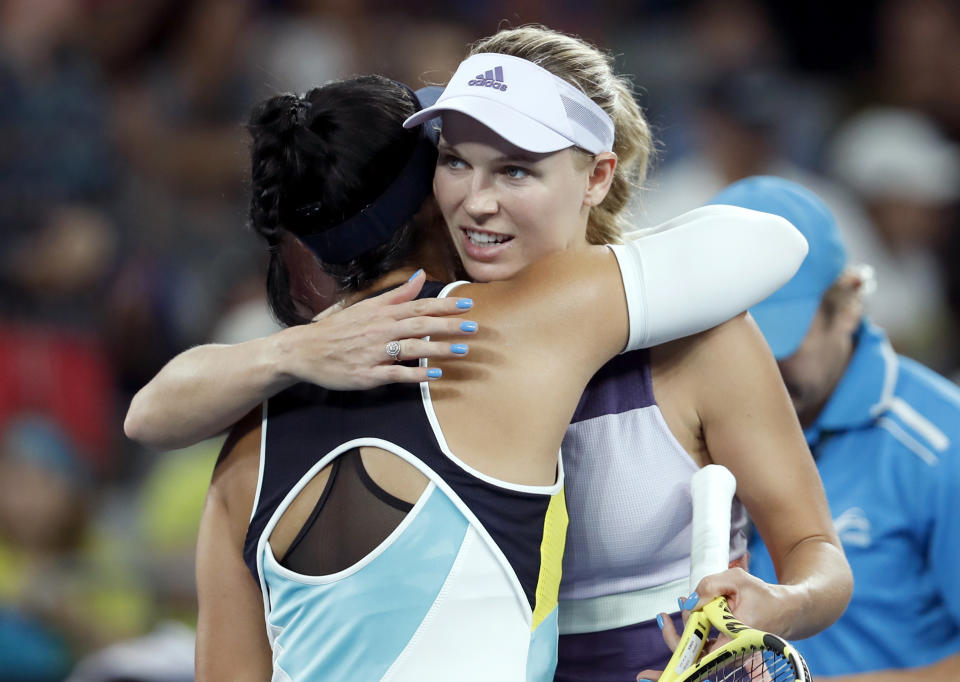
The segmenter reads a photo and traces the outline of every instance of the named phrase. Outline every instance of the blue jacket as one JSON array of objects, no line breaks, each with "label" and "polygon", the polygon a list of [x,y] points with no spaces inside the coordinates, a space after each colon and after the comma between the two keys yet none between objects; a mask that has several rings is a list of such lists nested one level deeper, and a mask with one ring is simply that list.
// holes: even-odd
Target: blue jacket
[{"label": "blue jacket", "polygon": [[[835,625],[798,645],[814,674],[833,675],[926,665],[960,652],[960,388],[911,359],[895,354],[883,331],[864,320],[857,333],[856,346],[848,368],[819,417],[806,434],[824,484],[834,523],[852,568],[855,584],[850,606]],[[769,555],[757,536],[751,542],[751,571],[768,582],[777,581]]]}]

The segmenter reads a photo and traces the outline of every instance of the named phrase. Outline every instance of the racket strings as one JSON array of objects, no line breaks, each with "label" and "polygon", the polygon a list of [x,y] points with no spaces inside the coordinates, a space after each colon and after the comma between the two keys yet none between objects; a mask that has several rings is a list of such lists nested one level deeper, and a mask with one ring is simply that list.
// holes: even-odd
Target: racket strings
[{"label": "racket strings", "polygon": [[795,682],[799,677],[791,661],[781,654],[767,649],[759,650],[754,649],[737,655],[702,670],[689,682]]}]

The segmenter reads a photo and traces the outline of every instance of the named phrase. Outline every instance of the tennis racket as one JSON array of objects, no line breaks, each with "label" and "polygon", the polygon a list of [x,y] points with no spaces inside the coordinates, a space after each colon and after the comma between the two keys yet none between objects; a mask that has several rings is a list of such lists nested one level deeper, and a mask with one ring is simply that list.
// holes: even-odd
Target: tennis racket
[{"label": "tennis racket", "polygon": [[[739,622],[729,610],[726,598],[721,596],[704,605],[702,610],[690,614],[679,643],[659,682],[808,682],[812,679],[803,659],[791,645],[780,637],[751,628]],[[726,468],[718,465],[708,465],[694,475],[692,481],[693,516],[690,590],[694,590],[704,576],[728,569],[731,504],[736,485],[735,478]],[[731,639],[699,660],[712,628]]]}]

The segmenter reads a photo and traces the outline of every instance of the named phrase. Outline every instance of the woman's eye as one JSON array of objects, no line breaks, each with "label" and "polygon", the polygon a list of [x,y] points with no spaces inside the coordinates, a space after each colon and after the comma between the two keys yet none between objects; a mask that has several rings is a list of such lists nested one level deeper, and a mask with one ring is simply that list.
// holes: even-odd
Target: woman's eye
[{"label": "woman's eye", "polygon": [[441,159],[441,163],[450,169],[457,170],[462,169],[466,167],[466,163],[461,159],[457,157],[450,155],[444,155]]},{"label": "woman's eye", "polygon": [[525,168],[514,166],[510,166],[505,169],[505,174],[512,179],[521,179],[525,178],[529,175],[529,171]]}]

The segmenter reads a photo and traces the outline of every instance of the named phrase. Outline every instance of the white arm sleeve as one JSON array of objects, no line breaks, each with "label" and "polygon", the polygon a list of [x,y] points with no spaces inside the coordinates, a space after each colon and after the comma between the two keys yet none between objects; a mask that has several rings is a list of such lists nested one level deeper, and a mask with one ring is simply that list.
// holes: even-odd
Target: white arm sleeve
[{"label": "white arm sleeve", "polygon": [[807,241],[788,220],[775,215],[727,205],[710,205],[693,210],[653,228],[628,234],[626,244],[610,246],[619,263],[627,300],[630,330],[626,351],[648,347],[703,331],[729,319],[761,301],[785,284],[797,271],[808,251]]}]

